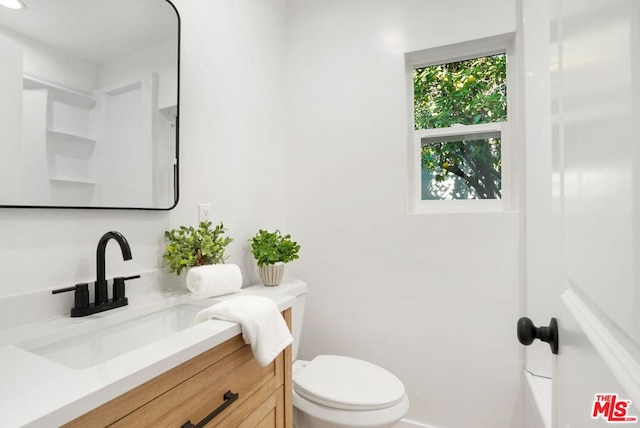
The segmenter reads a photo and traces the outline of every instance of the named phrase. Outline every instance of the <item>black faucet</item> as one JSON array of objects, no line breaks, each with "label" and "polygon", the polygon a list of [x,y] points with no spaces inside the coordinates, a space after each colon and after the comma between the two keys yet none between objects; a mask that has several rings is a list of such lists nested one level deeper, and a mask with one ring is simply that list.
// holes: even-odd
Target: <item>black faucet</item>
[{"label": "black faucet", "polygon": [[125,237],[120,233],[116,231],[111,231],[104,234],[100,239],[97,248],[96,255],[97,277],[95,284],[95,304],[96,306],[104,304],[108,302],[107,282],[105,278],[105,258],[106,246],[110,239],[114,239],[120,246],[124,260],[131,260],[132,258],[130,247]]},{"label": "black faucet", "polygon": [[113,289],[113,296],[112,300],[108,300],[107,282],[105,275],[105,256],[107,243],[112,239],[116,240],[120,246],[124,260],[131,260],[132,256],[130,247],[125,237],[120,233],[116,231],[111,231],[104,234],[100,239],[97,248],[96,255],[97,277],[95,283],[95,304],[89,304],[88,283],[77,284],[73,287],[69,287],[51,291],[54,294],[70,291],[75,291],[74,307],[71,310],[71,317],[80,317],[127,305],[129,300],[125,297],[125,292],[124,281],[131,279],[140,278],[140,275],[126,277],[118,277],[114,278]]}]

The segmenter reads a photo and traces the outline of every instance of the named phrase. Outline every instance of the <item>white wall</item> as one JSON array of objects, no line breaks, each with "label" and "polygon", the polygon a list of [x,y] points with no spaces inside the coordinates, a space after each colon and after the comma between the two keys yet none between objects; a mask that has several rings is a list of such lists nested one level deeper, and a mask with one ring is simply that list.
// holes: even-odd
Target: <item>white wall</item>
[{"label": "white wall", "polygon": [[171,212],[153,212],[29,209],[0,209],[0,265],[3,275],[0,285],[0,298],[87,281],[95,281],[95,253],[98,239],[107,230],[119,230],[129,239],[134,260],[123,263],[117,244],[108,245],[107,275],[129,274],[157,269],[162,266],[163,231],[181,224],[197,224],[197,202],[213,203],[213,220],[223,220],[235,242],[231,244],[230,261],[241,263],[246,273],[246,282],[256,281],[252,260],[246,255],[247,239],[260,227],[282,226],[285,220],[284,189],[280,185],[284,180],[281,95],[283,83],[285,14],[283,1],[193,0],[175,0],[182,19],[181,120],[180,124],[181,196],[179,206]]},{"label": "white wall", "polygon": [[285,0],[256,1],[252,0],[175,0],[175,4],[181,15],[182,35],[180,129],[181,141],[180,204],[171,212],[172,224],[197,223],[197,203],[212,203],[212,217],[214,221],[222,220],[235,240],[230,246],[231,252],[230,261],[241,264],[245,284],[258,281],[257,270],[250,254],[247,240],[261,228],[285,227],[285,158],[283,102],[285,39]]},{"label": "white wall", "polygon": [[429,2],[410,0],[293,0],[289,2],[288,50],[287,229],[302,245],[301,259],[287,266],[288,273],[305,279],[310,287],[300,356],[310,358],[319,353],[335,353],[367,359],[391,370],[404,381],[412,403],[408,419],[439,428],[507,427],[516,416],[519,372],[518,349],[514,326],[518,315],[519,266],[518,213],[407,215],[407,156],[408,114],[403,53],[516,30],[514,4],[509,0]]}]

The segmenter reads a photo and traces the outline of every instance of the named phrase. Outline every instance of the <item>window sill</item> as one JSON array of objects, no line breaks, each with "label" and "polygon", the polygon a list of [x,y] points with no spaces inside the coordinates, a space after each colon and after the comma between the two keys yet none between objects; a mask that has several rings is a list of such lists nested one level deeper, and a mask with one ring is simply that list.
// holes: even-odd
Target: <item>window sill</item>
[{"label": "window sill", "polygon": [[497,200],[447,200],[419,201],[409,208],[409,214],[431,214],[454,213],[512,213],[518,211],[513,209],[503,200]]}]

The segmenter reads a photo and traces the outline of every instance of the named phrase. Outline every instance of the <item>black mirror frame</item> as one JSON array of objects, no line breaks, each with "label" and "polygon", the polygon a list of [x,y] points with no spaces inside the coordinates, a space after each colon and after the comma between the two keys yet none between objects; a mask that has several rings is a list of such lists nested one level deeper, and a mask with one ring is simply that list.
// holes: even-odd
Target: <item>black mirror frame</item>
[{"label": "black mirror frame", "polygon": [[150,211],[169,211],[176,207],[179,201],[179,172],[180,158],[179,154],[180,140],[180,77],[181,55],[181,18],[177,9],[171,0],[165,0],[173,9],[176,15],[177,21],[177,51],[177,97],[175,122],[176,136],[175,145],[176,155],[176,159],[174,167],[174,202],[171,206],[166,208],[144,207],[124,207],[82,206],[74,206],[70,205],[66,206],[44,205],[6,205],[0,204],[0,208],[17,208],[40,209],[77,209],[100,210],[127,210]]}]

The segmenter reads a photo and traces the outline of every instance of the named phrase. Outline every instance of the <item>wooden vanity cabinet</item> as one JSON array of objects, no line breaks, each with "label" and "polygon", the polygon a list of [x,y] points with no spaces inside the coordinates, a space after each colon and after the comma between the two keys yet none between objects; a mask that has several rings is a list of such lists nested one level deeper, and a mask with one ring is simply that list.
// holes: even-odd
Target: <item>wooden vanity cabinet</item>
[{"label": "wooden vanity cabinet", "polygon": [[[163,427],[180,428],[188,422],[196,426],[214,411],[225,404],[225,393],[238,394],[237,399],[233,400],[204,426],[208,428],[218,427],[269,428],[292,428],[291,377],[291,347],[286,348],[268,367],[261,367],[254,358],[250,346],[245,344],[239,335],[184,363],[68,423],[64,427]],[[286,310],[283,315],[290,327],[290,310]]]}]

